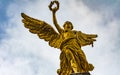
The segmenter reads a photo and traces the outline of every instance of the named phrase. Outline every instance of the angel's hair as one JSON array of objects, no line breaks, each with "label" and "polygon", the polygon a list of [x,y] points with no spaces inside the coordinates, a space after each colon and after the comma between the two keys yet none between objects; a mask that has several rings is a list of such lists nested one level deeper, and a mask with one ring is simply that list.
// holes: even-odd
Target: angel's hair
[{"label": "angel's hair", "polygon": [[73,29],[73,25],[70,21],[66,21],[63,26],[64,28],[66,24],[69,25],[71,25],[71,29]]}]

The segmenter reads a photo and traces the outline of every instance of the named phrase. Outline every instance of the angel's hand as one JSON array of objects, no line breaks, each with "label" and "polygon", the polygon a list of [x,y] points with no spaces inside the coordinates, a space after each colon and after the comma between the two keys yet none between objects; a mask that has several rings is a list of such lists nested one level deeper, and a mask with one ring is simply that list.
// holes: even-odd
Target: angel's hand
[{"label": "angel's hand", "polygon": [[[54,13],[59,9],[59,2],[55,0],[56,1],[51,1],[50,5],[48,6],[50,10]],[[54,6],[54,7],[53,8],[53,6]]]}]

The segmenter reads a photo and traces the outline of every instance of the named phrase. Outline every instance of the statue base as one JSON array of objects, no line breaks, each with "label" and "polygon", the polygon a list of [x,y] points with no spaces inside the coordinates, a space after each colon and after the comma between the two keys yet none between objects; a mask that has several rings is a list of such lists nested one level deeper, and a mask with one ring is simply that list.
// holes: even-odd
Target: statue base
[{"label": "statue base", "polygon": [[88,72],[84,72],[86,73],[73,73],[69,75],[90,75],[90,73]]}]

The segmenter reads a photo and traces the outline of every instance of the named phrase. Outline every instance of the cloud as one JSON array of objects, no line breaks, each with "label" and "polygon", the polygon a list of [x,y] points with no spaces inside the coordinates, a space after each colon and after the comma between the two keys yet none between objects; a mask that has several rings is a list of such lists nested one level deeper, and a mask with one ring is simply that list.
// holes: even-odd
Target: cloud
[{"label": "cloud", "polygon": [[[43,20],[47,22],[53,26],[52,21],[52,15],[48,8],[48,5],[50,1],[44,0],[46,1],[36,0],[33,2],[32,0],[28,0],[26,1],[23,0],[19,1],[15,1],[9,5],[8,9],[7,10],[7,16],[9,17],[9,21],[7,22],[7,26],[5,30],[9,38],[5,38],[1,40],[0,47],[0,75],[47,75],[48,73],[52,75],[56,75],[56,69],[59,68],[59,60],[60,50],[53,48],[49,47],[48,43],[45,42],[45,41],[38,38],[37,35],[32,34],[25,28],[24,27],[21,21],[22,17],[21,19],[20,13],[23,12],[31,16],[32,17]],[[107,8],[102,9],[94,11],[83,2],[82,1],[76,2],[75,0],[71,0],[71,1],[66,0],[64,1],[59,1],[61,2],[60,9],[57,13],[57,15],[58,21],[61,26],[63,25],[64,21],[68,20],[72,21],[75,30],[80,30],[85,33],[94,33],[98,34],[97,42],[95,42],[95,47],[91,48],[90,46],[86,47],[83,48],[86,54],[89,61],[95,65],[95,69],[92,73],[92,75],[108,75],[119,74],[118,67],[116,66],[119,66],[119,52],[120,52],[117,45],[116,44],[118,43],[118,39],[120,19],[116,18],[113,14],[114,14],[114,12]],[[115,70],[112,69],[114,68]]]}]

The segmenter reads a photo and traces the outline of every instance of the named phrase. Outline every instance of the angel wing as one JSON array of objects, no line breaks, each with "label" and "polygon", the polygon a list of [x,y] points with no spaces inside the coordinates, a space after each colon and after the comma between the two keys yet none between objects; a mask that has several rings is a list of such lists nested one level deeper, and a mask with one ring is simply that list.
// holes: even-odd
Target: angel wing
[{"label": "angel wing", "polygon": [[51,47],[60,48],[60,44],[62,39],[58,33],[54,30],[52,26],[51,26],[47,23],[43,21],[35,19],[26,15],[27,14],[21,13],[22,18],[23,18],[22,22],[23,22],[25,27],[28,28],[31,33],[36,34],[38,35],[40,39],[44,39],[45,41],[49,42],[49,44]]},{"label": "angel wing", "polygon": [[93,48],[93,42],[97,40],[95,38],[98,36],[95,34],[87,34],[83,33],[80,31],[78,31],[77,34],[77,39],[81,46],[92,45]]}]

